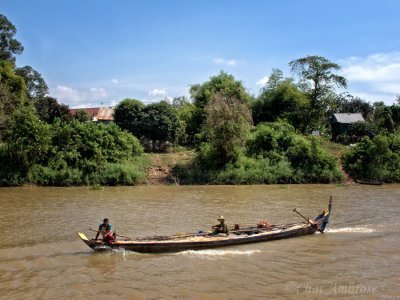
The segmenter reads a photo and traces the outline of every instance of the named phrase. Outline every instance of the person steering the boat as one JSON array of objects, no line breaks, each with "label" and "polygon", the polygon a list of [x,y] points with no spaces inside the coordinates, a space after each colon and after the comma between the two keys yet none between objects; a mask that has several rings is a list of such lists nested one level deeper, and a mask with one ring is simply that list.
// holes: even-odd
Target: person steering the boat
[{"label": "person steering the boat", "polygon": [[113,234],[112,231],[112,226],[113,225],[109,224],[109,219],[105,218],[103,221],[103,223],[99,225],[99,230],[98,228],[97,234],[95,239],[97,240],[100,234],[101,233],[103,237],[103,241],[110,243],[114,242],[115,239]]},{"label": "person steering the boat", "polygon": [[214,230],[211,235],[216,236],[225,236],[229,235],[229,230],[228,226],[225,222],[225,220],[223,216],[220,216],[217,220],[221,223],[213,226],[212,227],[213,231]]}]

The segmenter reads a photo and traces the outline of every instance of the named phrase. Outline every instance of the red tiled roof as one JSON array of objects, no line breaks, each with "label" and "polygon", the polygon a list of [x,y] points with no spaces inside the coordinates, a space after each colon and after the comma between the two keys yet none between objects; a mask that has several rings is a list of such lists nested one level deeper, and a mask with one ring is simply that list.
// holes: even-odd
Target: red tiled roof
[{"label": "red tiled roof", "polygon": [[96,107],[98,108],[86,108],[74,109],[70,109],[70,113],[73,115],[74,115],[79,111],[86,111],[90,116],[95,117],[98,115],[100,108],[101,107]]}]

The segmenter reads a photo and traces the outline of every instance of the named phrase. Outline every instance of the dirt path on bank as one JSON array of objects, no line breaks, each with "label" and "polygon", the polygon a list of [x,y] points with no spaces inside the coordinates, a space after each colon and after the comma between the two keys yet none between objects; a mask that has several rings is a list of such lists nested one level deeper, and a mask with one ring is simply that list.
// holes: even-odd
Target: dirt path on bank
[{"label": "dirt path on bank", "polygon": [[341,161],[339,163],[339,167],[344,176],[343,184],[356,184],[356,181],[350,177],[346,171],[345,171]]},{"label": "dirt path on bank", "polygon": [[150,162],[151,163],[151,167],[147,169],[147,185],[167,185],[172,184],[179,185],[179,179],[173,175],[173,170],[174,166],[178,163],[186,163],[192,160],[195,156],[194,152],[190,151],[183,151],[185,152],[171,153],[151,153],[147,154]]}]

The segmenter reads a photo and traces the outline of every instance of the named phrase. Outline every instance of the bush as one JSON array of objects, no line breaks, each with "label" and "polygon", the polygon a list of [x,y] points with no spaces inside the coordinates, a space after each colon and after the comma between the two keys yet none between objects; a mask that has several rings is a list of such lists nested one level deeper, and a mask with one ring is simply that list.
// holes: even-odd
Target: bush
[{"label": "bush", "polygon": [[388,136],[375,136],[372,140],[368,137],[366,137],[351,150],[343,154],[342,161],[345,169],[353,179],[380,181],[383,182],[400,182],[400,135],[392,134]]},{"label": "bush", "polygon": [[100,167],[98,171],[95,173],[90,174],[89,178],[91,183],[96,183],[104,185],[132,185],[145,182],[146,179],[143,171],[138,164],[131,162],[123,162],[119,163],[107,163]]},{"label": "bush", "polygon": [[235,161],[226,164],[219,168],[214,164],[218,159],[218,155],[210,144],[201,144],[198,160],[192,165],[187,166],[179,165],[175,168],[175,172],[182,183],[241,184],[286,183],[310,183],[314,182],[325,183],[343,180],[343,175],[339,169],[337,161],[335,157],[321,149],[319,142],[315,137],[305,138],[296,134],[292,126],[282,122],[262,123],[257,126],[247,144],[247,153],[241,153]]},{"label": "bush", "polygon": [[144,181],[144,171],[140,157],[143,150],[137,138],[122,130],[114,124],[107,125],[91,123],[84,123],[74,120],[68,124],[56,119],[52,125],[44,124],[38,121],[37,116],[27,112],[23,116],[18,112],[7,121],[11,124],[6,132],[5,144],[0,146],[0,186],[11,186],[22,185],[26,183],[32,183],[45,186],[67,186],[99,183],[105,185],[130,185]]},{"label": "bush", "polygon": [[[343,179],[343,175],[340,171],[335,157],[322,150],[316,137],[305,138],[296,134],[294,129],[291,125],[281,122],[259,124],[248,143],[248,155],[260,160],[264,159],[268,159],[271,165],[277,168],[285,161],[286,168],[292,171],[290,177],[286,178],[291,182],[297,183],[314,182],[327,183],[333,181],[338,181]],[[283,172],[279,178],[285,179],[284,174],[289,175],[289,172]],[[274,174],[280,174],[280,172],[274,172]]]},{"label": "bush", "polygon": [[353,143],[356,143],[361,141],[363,137],[368,136],[369,138],[373,138],[377,133],[377,129],[373,123],[360,121],[353,123],[349,124],[348,130],[335,138],[335,141],[346,145]]}]

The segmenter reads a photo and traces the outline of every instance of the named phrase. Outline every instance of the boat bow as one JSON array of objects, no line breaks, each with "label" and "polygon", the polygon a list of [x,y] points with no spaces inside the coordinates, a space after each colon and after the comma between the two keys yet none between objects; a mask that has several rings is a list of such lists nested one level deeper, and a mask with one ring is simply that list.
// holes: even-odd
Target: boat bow
[{"label": "boat bow", "polygon": [[318,223],[319,227],[319,230],[321,233],[325,231],[326,226],[329,222],[329,218],[331,213],[332,203],[332,196],[330,199],[328,208],[326,209],[318,216],[316,218],[314,221]]}]

